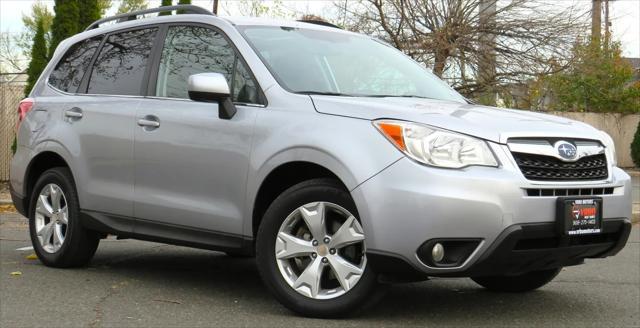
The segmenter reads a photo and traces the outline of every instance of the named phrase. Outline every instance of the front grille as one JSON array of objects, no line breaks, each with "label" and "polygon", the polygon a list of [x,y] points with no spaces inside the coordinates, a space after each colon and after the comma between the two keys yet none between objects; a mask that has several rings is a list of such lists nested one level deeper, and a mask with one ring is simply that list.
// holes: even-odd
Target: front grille
[{"label": "front grille", "polygon": [[606,157],[604,154],[600,154],[584,157],[574,162],[565,162],[553,157],[533,154],[512,152],[512,154],[523,175],[529,180],[548,181],[574,181],[597,180],[602,180],[608,178],[608,170]]}]

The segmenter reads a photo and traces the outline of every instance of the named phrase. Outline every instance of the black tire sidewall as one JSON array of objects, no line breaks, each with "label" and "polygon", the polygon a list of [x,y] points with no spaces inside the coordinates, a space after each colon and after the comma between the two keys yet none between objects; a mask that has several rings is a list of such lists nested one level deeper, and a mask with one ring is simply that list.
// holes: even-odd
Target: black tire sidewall
[{"label": "black tire sidewall", "polygon": [[302,205],[319,201],[331,202],[344,208],[358,218],[358,212],[351,196],[334,181],[325,179],[318,179],[304,182],[290,188],[281,194],[269,207],[264,216],[257,235],[256,254],[259,272],[264,282],[277,299],[288,308],[303,315],[315,317],[340,317],[352,314],[356,310],[364,304],[374,290],[378,279],[371,269],[367,266],[363,275],[355,286],[346,293],[336,298],[327,300],[314,300],[298,293],[285,281],[279,270],[275,256],[275,242],[280,226],[289,214]]},{"label": "black tire sidewall", "polygon": [[[48,266],[57,267],[67,267],[77,265],[78,256],[85,255],[89,253],[93,254],[98,241],[94,234],[88,235],[88,232],[82,227],[79,219],[80,213],[78,197],[70,171],[65,168],[54,168],[44,172],[38,179],[33,189],[29,205],[29,226],[30,234],[34,250],[41,262]],[[68,210],[68,221],[67,228],[65,232],[65,240],[61,248],[54,253],[50,253],[44,250],[41,245],[36,234],[35,219],[35,210],[38,196],[43,189],[47,184],[54,184],[61,188],[64,194]]]}]

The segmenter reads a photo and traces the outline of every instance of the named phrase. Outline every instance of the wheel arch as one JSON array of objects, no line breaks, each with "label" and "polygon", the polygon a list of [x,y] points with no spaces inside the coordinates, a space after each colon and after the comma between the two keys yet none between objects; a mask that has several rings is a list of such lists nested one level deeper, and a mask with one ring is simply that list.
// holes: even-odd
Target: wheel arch
[{"label": "wheel arch", "polygon": [[46,171],[55,167],[65,167],[72,171],[68,162],[62,155],[55,151],[49,150],[43,150],[33,157],[30,161],[25,171],[24,184],[24,188],[25,196],[23,201],[25,206],[24,208],[28,210],[30,206],[31,195],[34,187],[39,177]]},{"label": "wheel arch", "polygon": [[338,175],[328,168],[320,164],[308,161],[289,161],[281,164],[272,169],[263,179],[255,195],[251,213],[251,233],[254,238],[263,216],[270,204],[283,192],[290,187],[304,181],[319,178],[329,178],[338,181],[343,188],[348,192],[350,190],[345,182]]}]

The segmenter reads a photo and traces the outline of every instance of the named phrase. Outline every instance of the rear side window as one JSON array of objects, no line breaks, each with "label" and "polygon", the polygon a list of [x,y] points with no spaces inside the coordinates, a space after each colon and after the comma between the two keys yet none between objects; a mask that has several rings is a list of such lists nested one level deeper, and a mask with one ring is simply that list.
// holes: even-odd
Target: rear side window
[{"label": "rear side window", "polygon": [[49,77],[49,84],[58,89],[65,92],[76,93],[85,73],[89,67],[92,58],[102,39],[102,36],[82,41],[70,47],[55,68]]},{"label": "rear side window", "polygon": [[157,28],[152,28],[119,33],[109,36],[101,50],[92,71],[88,87],[88,93],[93,94],[136,95],[142,95],[143,80],[154,39],[157,33]]}]

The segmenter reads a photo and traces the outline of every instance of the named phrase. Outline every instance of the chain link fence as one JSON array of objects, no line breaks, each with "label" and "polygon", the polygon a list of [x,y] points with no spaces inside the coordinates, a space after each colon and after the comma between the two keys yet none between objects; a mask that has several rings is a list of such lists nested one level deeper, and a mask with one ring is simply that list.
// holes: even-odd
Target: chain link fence
[{"label": "chain link fence", "polygon": [[17,111],[19,102],[24,98],[24,83],[21,74],[12,77],[8,80],[0,81],[0,181],[5,181],[9,180],[10,161],[12,156],[12,146],[15,135],[15,130],[18,118]]}]

